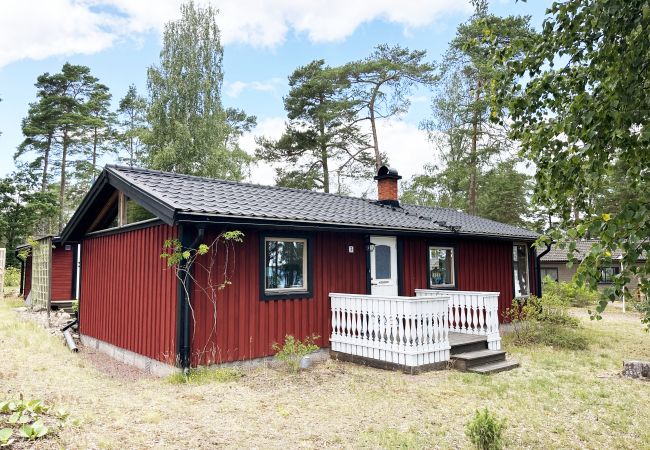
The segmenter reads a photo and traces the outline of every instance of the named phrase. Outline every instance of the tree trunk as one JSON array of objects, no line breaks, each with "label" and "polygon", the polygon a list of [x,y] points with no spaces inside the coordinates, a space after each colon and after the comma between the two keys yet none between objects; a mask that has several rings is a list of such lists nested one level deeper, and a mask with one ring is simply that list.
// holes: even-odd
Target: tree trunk
[{"label": "tree trunk", "polygon": [[58,231],[59,233],[63,230],[64,212],[65,186],[66,182],[66,164],[67,160],[68,140],[68,132],[67,127],[64,131],[63,136],[62,154],[61,163],[61,176],[60,180],[59,203],[59,210]]},{"label": "tree trunk", "polygon": [[[328,158],[327,145],[325,141],[325,127],[323,119],[319,119],[319,123],[320,143],[321,162],[323,173],[323,189],[325,193],[330,193],[330,184],[329,171]],[[321,103],[323,100],[321,97]]]},{"label": "tree trunk", "polygon": [[44,154],[44,160],[41,193],[45,193],[47,189],[47,180],[49,160],[49,156],[51,148],[52,137],[52,133],[49,133],[47,139],[47,145]]},{"label": "tree trunk", "polygon": [[472,138],[470,154],[470,171],[469,178],[468,201],[468,214],[476,214],[477,192],[478,160],[477,162],[478,131],[479,123],[478,104],[480,100],[480,93],[481,85],[480,80],[477,82],[477,86],[475,100],[475,108],[472,123]]},{"label": "tree trunk", "polygon": [[374,106],[378,90],[378,86],[373,91],[369,105],[370,118],[373,140],[374,149],[375,157],[375,169],[376,173],[382,165],[381,155],[379,149],[377,131],[376,125],[375,110]]}]

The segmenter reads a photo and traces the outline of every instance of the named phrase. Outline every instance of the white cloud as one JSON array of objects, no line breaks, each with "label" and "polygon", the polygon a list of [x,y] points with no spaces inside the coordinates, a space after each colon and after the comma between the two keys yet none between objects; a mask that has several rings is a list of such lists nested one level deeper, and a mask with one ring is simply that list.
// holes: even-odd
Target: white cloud
[{"label": "white cloud", "polygon": [[[435,156],[434,150],[427,138],[427,133],[419,129],[416,124],[397,120],[381,121],[378,125],[379,144],[382,152],[386,152],[391,166],[397,169],[404,180],[408,180],[414,175],[423,173],[425,164],[434,162]],[[248,153],[253,154],[255,150],[255,136],[265,136],[272,139],[276,139],[280,137],[285,128],[285,119],[281,117],[274,117],[261,120],[255,129],[241,138],[240,144]],[[273,185],[275,172],[271,165],[261,162],[252,169],[250,181],[258,184]],[[362,196],[365,192],[371,197],[376,195],[375,181],[369,180],[351,186],[353,195]]]},{"label": "white cloud", "polygon": [[[135,39],[145,32],[162,30],[165,22],[178,17],[180,0],[4,0],[0,17],[0,67],[21,59],[41,59],[56,55],[85,54],[95,53],[110,47],[119,39]],[[241,43],[254,46],[271,47],[281,44],[290,32],[307,36],[311,42],[337,42],[349,37],[361,24],[381,20],[401,25],[406,33],[413,29],[435,23],[448,13],[472,12],[467,1],[449,0],[424,1],[420,0],[355,0],[211,0],[210,3],[220,10],[219,22],[224,44]]]},{"label": "white cloud", "polygon": [[243,82],[245,81],[224,82],[224,89],[227,95],[234,98],[238,97],[244,90],[251,90],[261,92],[270,92],[275,91],[282,82],[282,79],[278,78],[272,78],[272,79],[261,81]]}]

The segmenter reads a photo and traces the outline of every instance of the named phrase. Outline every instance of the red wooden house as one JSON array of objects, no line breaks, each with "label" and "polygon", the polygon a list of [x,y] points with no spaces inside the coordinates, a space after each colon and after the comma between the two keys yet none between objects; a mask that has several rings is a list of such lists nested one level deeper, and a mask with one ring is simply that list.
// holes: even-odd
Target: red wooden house
[{"label": "red wooden house", "polygon": [[[449,333],[469,333],[482,336],[490,348],[499,350],[498,318],[514,297],[532,294],[537,263],[532,245],[537,233],[446,209],[400,204],[397,194],[397,172],[384,166],[378,173],[378,201],[293,189],[264,186],[107,165],[62,233],[62,241],[81,243],[80,307],[80,332],[87,345],[93,345],[125,361],[148,367],[191,366],[252,359],[273,355],[271,346],[289,334],[302,338],[316,333],[319,345],[346,354],[408,366],[425,366],[449,359]],[[228,258],[230,284],[216,294],[216,315],[211,296],[206,294],[207,271],[195,272],[195,277],[184,285],[161,257],[165,240],[178,239],[186,249],[210,242],[225,229],[244,232],[243,242],[234,244]],[[223,280],[224,252],[220,252],[209,279]]]},{"label": "red wooden house", "polygon": [[[77,245],[73,244],[63,244],[60,237],[54,236],[52,239],[51,265],[51,305],[53,309],[69,307],[72,301],[76,300],[77,296],[77,281],[78,275],[77,264],[78,258]],[[32,290],[32,264],[33,258],[30,252],[22,265],[20,292],[26,300]],[[31,246],[28,244],[22,244],[15,249],[17,253]]]}]

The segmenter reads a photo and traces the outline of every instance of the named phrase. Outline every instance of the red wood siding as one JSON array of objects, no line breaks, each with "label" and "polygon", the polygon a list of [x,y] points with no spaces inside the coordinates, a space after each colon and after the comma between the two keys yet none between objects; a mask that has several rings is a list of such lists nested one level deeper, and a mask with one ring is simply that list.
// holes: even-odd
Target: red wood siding
[{"label": "red wood siding", "polygon": [[32,264],[32,258],[33,257],[29,256],[26,258],[25,267],[24,292],[23,291],[24,298],[27,298],[29,294],[31,291],[31,286]]},{"label": "red wood siding", "polygon": [[[456,247],[457,286],[458,290],[470,290],[500,292],[499,303],[499,309],[500,313],[511,306],[513,297],[512,274],[512,243],[507,241],[485,240],[463,240],[455,243]],[[427,261],[428,241],[423,238],[402,238],[404,273],[404,295],[413,296],[416,288],[427,289],[426,265]]]},{"label": "red wood siding", "polygon": [[177,283],[173,270],[167,268],[165,261],[160,258],[164,241],[177,235],[176,229],[165,225],[161,225],[122,233],[85,239],[82,244],[82,257],[80,311],[80,329],[81,333],[131,351],[174,365],[176,356]]},{"label": "red wood siding", "polygon": [[[271,347],[274,342],[282,342],[288,333],[301,339],[314,333],[320,336],[317,342],[319,346],[329,347],[330,326],[331,322],[329,292],[366,293],[366,261],[363,235],[341,233],[316,233],[313,242],[313,298],[261,301],[259,287],[259,234],[252,230],[243,230],[245,234],[244,242],[236,245],[234,254],[229,255],[233,270],[231,278],[232,284],[219,293],[217,303],[217,314],[216,327],[213,327],[213,305],[201,289],[206,286],[206,272],[198,269],[196,275],[200,287],[194,289],[192,299],[196,322],[192,335],[192,365],[225,362],[266,356],[274,354]],[[223,255],[221,251],[220,263],[212,271],[215,280],[222,281]],[[350,245],[354,246],[354,254],[347,253]]]},{"label": "red wood siding", "polygon": [[65,250],[65,246],[57,247],[52,250],[52,265],[51,288],[51,301],[61,301],[72,300],[72,284],[74,257],[73,245],[69,247],[69,250]]}]

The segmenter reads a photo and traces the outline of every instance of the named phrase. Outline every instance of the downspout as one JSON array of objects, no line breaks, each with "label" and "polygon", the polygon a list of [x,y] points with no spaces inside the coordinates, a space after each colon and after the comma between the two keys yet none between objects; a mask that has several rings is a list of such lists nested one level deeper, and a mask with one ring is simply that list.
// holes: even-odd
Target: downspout
[{"label": "downspout", "polygon": [[[190,305],[191,299],[191,277],[183,271],[184,275],[178,282],[178,296],[179,300],[178,307],[178,355],[180,366],[185,374],[189,370],[191,362],[191,339],[190,335],[191,329],[191,321],[190,323],[191,311]],[[190,236],[186,227],[187,226],[179,225],[180,231],[180,241],[183,248],[195,249],[203,239],[205,234],[205,227],[198,228],[198,232],[196,237],[190,244],[189,240]],[[185,269],[186,262],[180,262]],[[187,270],[193,270],[190,266]]]},{"label": "downspout", "polygon": [[536,287],[536,292],[538,297],[541,298],[542,296],[542,291],[541,268],[541,258],[548,253],[551,249],[551,243],[548,243],[545,250],[541,253],[535,257]]}]

